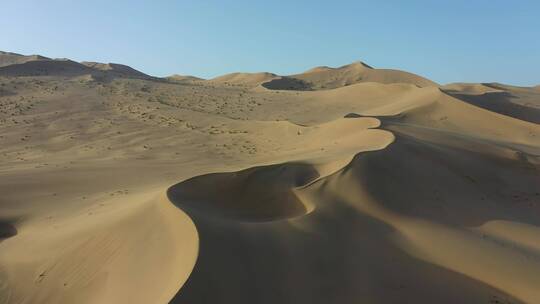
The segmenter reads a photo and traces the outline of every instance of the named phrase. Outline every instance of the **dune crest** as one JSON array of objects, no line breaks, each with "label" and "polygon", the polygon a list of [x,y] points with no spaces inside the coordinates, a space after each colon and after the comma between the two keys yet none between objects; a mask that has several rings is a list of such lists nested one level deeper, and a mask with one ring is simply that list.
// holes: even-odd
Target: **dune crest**
[{"label": "dune crest", "polygon": [[[169,198],[190,214],[222,218],[229,218],[236,221],[255,222],[266,222],[287,219],[305,215],[313,211],[313,206],[296,195],[296,189],[302,188],[319,179],[338,171],[359,151],[380,149],[389,144],[393,139],[390,133],[385,134],[379,130],[369,128],[379,126],[379,121],[371,118],[363,118],[356,121],[339,120],[308,128],[304,128],[300,131],[303,137],[302,141],[307,141],[296,154],[302,153],[303,159],[298,161],[254,167],[236,172],[207,174],[189,179],[169,188],[168,193]],[[316,140],[327,139],[328,135],[335,134],[337,130],[345,131],[354,130],[356,134],[349,136],[345,136],[333,146],[329,147],[321,142],[313,144],[309,142]],[[322,150],[327,149],[332,156],[322,158],[310,155],[313,150],[313,146]]]}]

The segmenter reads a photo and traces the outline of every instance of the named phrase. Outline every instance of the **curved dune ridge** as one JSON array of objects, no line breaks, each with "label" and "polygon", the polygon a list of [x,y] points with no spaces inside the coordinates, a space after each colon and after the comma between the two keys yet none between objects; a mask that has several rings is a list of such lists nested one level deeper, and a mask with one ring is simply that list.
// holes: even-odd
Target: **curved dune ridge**
[{"label": "curved dune ridge", "polygon": [[[215,173],[191,178],[169,189],[167,193],[171,200],[179,203],[182,210],[192,213],[247,222],[265,222],[297,217],[305,215],[312,211],[313,207],[307,202],[302,201],[295,193],[295,189],[303,187],[314,181],[339,170],[343,158],[350,160],[357,151],[378,149],[391,142],[392,138],[389,133],[382,136],[380,131],[368,129],[362,130],[361,127],[377,126],[379,122],[371,118],[364,118],[361,124],[351,124],[346,121],[340,120],[324,124],[317,130],[304,130],[304,137],[313,138],[323,137],[328,141],[327,133],[334,134],[338,130],[354,130],[356,134],[348,139],[345,135],[337,147],[328,147],[332,152],[333,158],[321,160],[314,159],[250,168],[242,171],[227,173]],[[304,144],[302,153],[309,156],[310,144]],[[317,143],[316,148],[324,149],[325,143]],[[379,138],[366,143],[374,135]]]},{"label": "curved dune ridge", "polygon": [[37,60],[0,67],[0,177],[0,303],[472,303],[538,303],[540,299],[540,137],[539,112],[523,110],[540,108],[537,89],[495,84],[453,84],[441,86],[407,73],[374,69],[360,62],[337,68],[319,67],[297,75],[282,77],[266,73],[235,73],[219,81],[187,78],[169,79],[146,78],[121,65]]},{"label": "curved dune ridge", "polygon": [[[493,173],[484,171],[484,166],[490,166],[493,171],[512,170],[514,159],[496,158],[489,155],[473,154],[452,143],[452,136],[440,138],[436,132],[428,131],[428,136],[436,136],[443,144],[444,150],[410,137],[416,130],[408,130],[382,152],[361,153],[348,165],[334,174],[296,190],[296,195],[313,206],[310,214],[283,221],[256,223],[214,217],[211,212],[202,212],[186,205],[185,191],[197,191],[202,185],[205,197],[208,193],[207,182],[215,181],[213,176],[203,176],[178,184],[169,190],[169,197],[193,218],[200,232],[202,251],[197,265],[188,281],[171,303],[188,303],[210,300],[254,301],[263,303],[300,301],[324,303],[331,299],[349,302],[375,299],[382,303],[418,299],[428,302],[453,303],[460,302],[473,303],[486,299],[503,299],[512,303],[533,303],[539,296],[536,286],[540,265],[536,260],[540,252],[533,244],[538,239],[537,216],[526,203],[517,207],[505,198],[517,192],[522,197],[535,197],[534,188],[540,180],[534,168],[523,168],[519,180],[513,175],[503,179],[475,185]],[[233,194],[237,197],[221,197],[221,203],[234,202],[244,195],[218,188],[215,196]],[[374,290],[361,288],[373,280],[383,284]],[[528,233],[521,240],[506,228],[518,225],[517,234]],[[248,259],[252,254],[273,262],[266,266],[264,262]],[[497,232],[483,228],[496,222],[501,225]],[[316,272],[321,262],[328,267],[323,275]],[[257,281],[249,280],[250,270],[257,271]],[[481,142],[476,144],[480,150],[494,148]],[[370,233],[344,237],[359,229]],[[411,265],[402,265],[403,261],[412,258],[419,259]],[[430,175],[419,171],[420,167],[430,167]],[[294,296],[288,292],[291,282],[295,282]],[[288,263],[302,256],[300,265]],[[440,165],[434,167],[433,156],[440,160]],[[278,280],[286,272],[287,280]],[[497,193],[492,193],[492,187],[498,187]],[[206,198],[198,198],[200,203],[205,203]],[[432,183],[438,187],[422,187]],[[215,275],[210,278],[207,274],[209,270]],[[313,234],[325,237],[313,239]],[[516,219],[527,224],[517,224]],[[245,290],[257,290],[251,294]]]},{"label": "curved dune ridge", "polygon": [[[201,176],[181,183],[169,189],[169,197],[193,219],[200,232],[202,250],[193,274],[171,303],[187,303],[228,299],[235,302],[253,301],[267,303],[300,301],[322,303],[337,299],[341,302],[370,301],[385,303],[420,299],[427,302],[450,303],[475,303],[483,300],[532,303],[540,296],[537,289],[540,251],[533,243],[539,239],[538,218],[538,191],[534,190],[540,181],[538,155],[520,151],[514,147],[517,143],[498,144],[497,132],[516,121],[499,116],[500,130],[480,131],[474,136],[463,136],[454,128],[437,130],[418,121],[413,124],[417,110],[412,109],[397,116],[383,117],[383,128],[398,134],[396,141],[383,150],[358,154],[352,162],[335,173],[315,181],[315,174],[307,174],[313,182],[296,184],[293,179],[274,174],[287,166],[293,176],[304,178],[309,167],[300,169],[293,164],[250,169],[236,173]],[[253,171],[268,174],[263,180],[279,188],[263,187],[264,191],[282,192],[282,182],[295,187],[295,197],[312,208],[309,214],[270,222],[245,221],[245,218],[217,217],[197,204],[238,204],[259,180],[245,181]],[[260,197],[247,196],[249,200],[260,201],[267,208],[282,208],[265,200],[266,192],[258,192]],[[240,176],[246,187],[245,191],[231,191],[228,184]],[[403,269],[402,260],[411,258],[426,263]],[[434,115],[440,108],[468,106],[463,104],[429,106]],[[258,260],[248,259],[253,255],[272,261],[268,267]],[[381,285],[374,289],[361,287],[375,280]],[[250,208],[240,202],[240,207],[259,212],[258,205],[251,204]],[[361,228],[366,233],[343,237]],[[531,141],[520,144],[538,143],[538,139],[524,134]],[[478,108],[478,119],[490,114]],[[249,280],[252,271],[256,271],[258,280]],[[291,283],[295,286],[294,295],[288,292]],[[211,183],[223,185],[209,191]],[[497,232],[485,228],[497,224]],[[323,275],[316,272],[319,267],[326,269]],[[463,120],[460,129],[470,127]],[[287,273],[287,280],[276,280]],[[300,265],[288,263],[301,260]],[[215,273],[210,279],[208,272]]]}]

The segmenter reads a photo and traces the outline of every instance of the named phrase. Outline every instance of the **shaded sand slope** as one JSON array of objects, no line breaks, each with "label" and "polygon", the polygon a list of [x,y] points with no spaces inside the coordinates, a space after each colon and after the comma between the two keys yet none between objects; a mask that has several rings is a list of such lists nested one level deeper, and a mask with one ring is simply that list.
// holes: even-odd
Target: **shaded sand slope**
[{"label": "shaded sand slope", "polygon": [[535,123],[540,123],[540,92],[534,88],[519,87],[496,84],[454,84],[454,85],[443,86],[443,90],[449,94],[464,101],[489,110],[495,112],[527,121]]}]

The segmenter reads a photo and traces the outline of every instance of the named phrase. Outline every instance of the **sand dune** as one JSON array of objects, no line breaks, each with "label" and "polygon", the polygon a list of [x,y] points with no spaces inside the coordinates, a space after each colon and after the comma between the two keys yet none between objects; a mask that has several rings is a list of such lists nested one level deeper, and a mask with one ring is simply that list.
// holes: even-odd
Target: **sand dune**
[{"label": "sand dune", "polygon": [[[298,189],[297,196],[311,204],[313,209],[308,215],[287,220],[258,223],[242,220],[217,219],[209,213],[186,208],[199,230],[202,250],[193,274],[172,303],[210,302],[225,298],[233,301],[270,303],[303,301],[315,303],[369,301],[384,303],[415,301],[446,303],[472,303],[493,300],[533,303],[538,297],[536,285],[540,265],[536,262],[539,252],[532,250],[523,251],[513,240],[501,243],[496,235],[487,235],[474,229],[494,218],[537,223],[537,207],[507,201],[516,192],[522,197],[535,197],[531,190],[540,181],[535,168],[524,168],[505,179],[483,183],[491,173],[484,171],[486,165],[496,172],[513,171],[512,160],[486,158],[450,145],[442,149],[409,137],[414,131],[407,130],[407,135],[399,135],[395,142],[382,151],[358,155],[353,162],[335,174]],[[438,142],[453,142],[432,131],[427,132],[437,137]],[[172,188],[173,193],[191,185],[182,183]],[[183,208],[184,196],[172,197]],[[431,168],[429,174],[418,168]],[[255,272],[258,280],[249,279]],[[501,192],[492,193],[493,186]],[[263,260],[251,259],[252,254]],[[539,234],[529,236],[536,240]],[[502,167],[492,167],[499,162]],[[400,128],[392,125],[392,131]],[[295,289],[289,292],[292,283]]]},{"label": "sand dune", "polygon": [[176,74],[172,75],[165,78],[170,81],[181,82],[192,82],[203,81],[204,79],[193,76],[187,75],[181,75]]},{"label": "sand dune", "polygon": [[252,86],[262,85],[265,88],[275,90],[318,90],[333,89],[363,82],[373,82],[387,84],[403,83],[407,84],[411,84],[421,87],[437,86],[437,84],[429,80],[417,75],[399,70],[379,69],[375,69],[368,65],[362,62],[356,62],[336,68],[326,67],[327,66],[316,67],[299,74],[284,76],[279,76],[275,74],[266,72],[256,73],[233,73],[220,76],[210,80],[212,82]]},{"label": "sand dune", "polygon": [[459,85],[449,85],[442,88],[447,93],[455,97],[472,104],[492,111],[523,120],[536,123],[540,123],[540,93],[533,88],[519,87],[497,84],[463,84]]},{"label": "sand dune", "polygon": [[471,83],[451,83],[441,87],[444,91],[461,94],[465,94],[478,95],[486,93],[491,93],[504,92],[504,91],[491,86],[489,84]]},{"label": "sand dune", "polygon": [[8,65],[0,68],[0,75],[5,76],[76,76],[86,74],[90,74],[93,70],[79,63],[69,60],[32,60],[20,64]]},{"label": "sand dune", "polygon": [[286,89],[301,90],[311,90],[332,89],[362,82],[374,82],[387,84],[396,83],[402,83],[413,84],[420,87],[434,86],[438,85],[433,82],[420,76],[405,72],[396,70],[376,69],[362,62],[356,62],[337,68],[323,67],[319,67],[312,69],[300,74],[293,75],[267,82],[263,84],[266,88],[288,90]]},{"label": "sand dune", "polygon": [[147,75],[128,66],[119,64],[110,63],[104,64],[106,63],[90,62],[80,62],[84,65],[94,69],[111,73],[125,77],[134,78],[151,78]]},{"label": "sand dune", "polygon": [[261,72],[259,73],[234,73],[228,74],[214,78],[208,81],[220,83],[234,84],[249,85],[251,86],[257,85],[270,80],[278,76],[274,74],[266,72]]},{"label": "sand dune", "polygon": [[540,137],[537,113],[540,103],[537,89],[495,84],[451,84],[442,86],[407,72],[374,69],[360,62],[338,68],[318,67],[297,75],[279,76],[269,73],[236,73],[209,80],[180,76],[154,78],[123,65],[53,60],[2,53],[0,57],[0,194],[0,303],[491,303],[536,303],[540,301]]}]

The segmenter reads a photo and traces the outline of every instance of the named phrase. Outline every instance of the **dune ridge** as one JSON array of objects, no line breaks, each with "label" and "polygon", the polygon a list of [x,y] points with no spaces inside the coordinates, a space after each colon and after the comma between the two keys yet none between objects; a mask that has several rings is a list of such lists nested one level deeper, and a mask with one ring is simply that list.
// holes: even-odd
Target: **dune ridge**
[{"label": "dune ridge", "polygon": [[[514,206],[506,200],[516,191],[522,198],[532,198],[539,195],[531,190],[540,180],[538,174],[538,155],[531,155],[530,166],[522,168],[523,174],[473,185],[493,174],[483,169],[489,167],[494,171],[514,170],[515,164],[523,162],[523,158],[507,152],[508,148],[494,146],[492,142],[477,136],[455,139],[458,135],[412,124],[406,114],[381,117],[384,122],[382,128],[398,134],[398,139],[383,150],[357,154],[352,162],[328,176],[300,185],[295,194],[313,207],[310,213],[276,222],[248,224],[234,220],[216,221],[206,212],[200,212],[184,205],[186,197],[180,194],[184,188],[197,191],[193,183],[211,181],[214,176],[204,176],[178,184],[169,190],[171,200],[175,202],[193,218],[201,233],[201,241],[208,248],[214,248],[211,243],[221,244],[214,232],[220,229],[219,239],[224,237],[223,228],[236,236],[227,238],[227,242],[234,242],[235,249],[255,242],[265,251],[280,250],[280,243],[269,244],[273,233],[293,234],[296,229],[322,233],[328,226],[311,223],[310,217],[323,217],[328,205],[343,204],[358,211],[359,220],[367,216],[391,227],[395,231],[385,240],[409,255],[455,273],[459,273],[474,280],[483,287],[449,287],[450,283],[455,280],[449,273],[431,280],[440,280],[445,289],[436,291],[446,295],[440,298],[428,291],[421,291],[419,286],[408,286],[407,290],[394,290],[384,297],[378,296],[378,301],[390,303],[394,299],[422,299],[429,301],[436,299],[442,303],[473,302],[483,298],[474,293],[481,289],[492,290],[490,300],[502,300],[514,303],[530,303],[539,297],[535,287],[540,278],[537,274],[540,266],[535,260],[540,254],[537,249],[515,244],[514,237],[501,242],[496,233],[488,235],[477,231],[490,223],[489,218],[506,218],[510,227],[516,218],[537,223],[537,204]],[[172,303],[195,302],[205,299],[216,300],[226,298],[241,302],[251,300],[259,302],[294,301],[288,293],[272,295],[260,290],[263,296],[241,293],[246,287],[246,280],[237,279],[242,285],[227,284],[223,286],[213,285],[201,274],[216,268],[230,277],[230,269],[216,261],[209,261],[209,253],[201,252],[202,261]],[[308,284],[297,286],[294,292],[316,303],[324,303],[328,298],[311,297],[307,295],[323,296],[312,288],[329,280],[328,276],[312,278]],[[348,280],[359,281],[366,280],[359,271],[344,279],[341,267],[330,280],[346,286]],[[372,243],[350,253],[350,258],[341,257],[344,264],[357,259]],[[414,279],[404,277],[400,279],[383,277],[396,286],[403,286]],[[361,290],[357,294],[349,295],[343,301],[374,298]],[[286,290],[284,286],[275,281],[263,280],[269,290]],[[265,268],[262,278],[272,278],[280,274],[278,270]],[[415,167],[431,167],[431,174],[418,171],[418,175],[410,176]],[[525,240],[526,244],[539,237],[538,231],[533,229]],[[287,246],[306,245],[300,235],[295,242],[287,242]],[[265,238],[259,242],[253,240],[253,230]],[[471,210],[470,204],[476,200],[486,202]],[[203,296],[208,288],[212,288],[214,297]],[[232,202],[238,198],[223,197],[218,194],[221,200]],[[492,257],[484,263],[478,263],[478,259],[487,256]],[[222,193],[233,194],[237,192],[216,188]],[[420,189],[425,184],[439,185],[432,188]],[[337,241],[331,244],[332,248],[344,246]],[[338,288],[331,293],[332,298],[338,298]],[[521,262],[525,255],[531,262]],[[499,189],[497,193],[490,193],[493,188]],[[402,202],[416,202],[412,206]],[[397,123],[396,119],[410,121]],[[288,167],[294,172],[295,164]],[[202,203],[206,200],[200,197],[198,202]],[[460,146],[466,143],[467,149]]]}]

